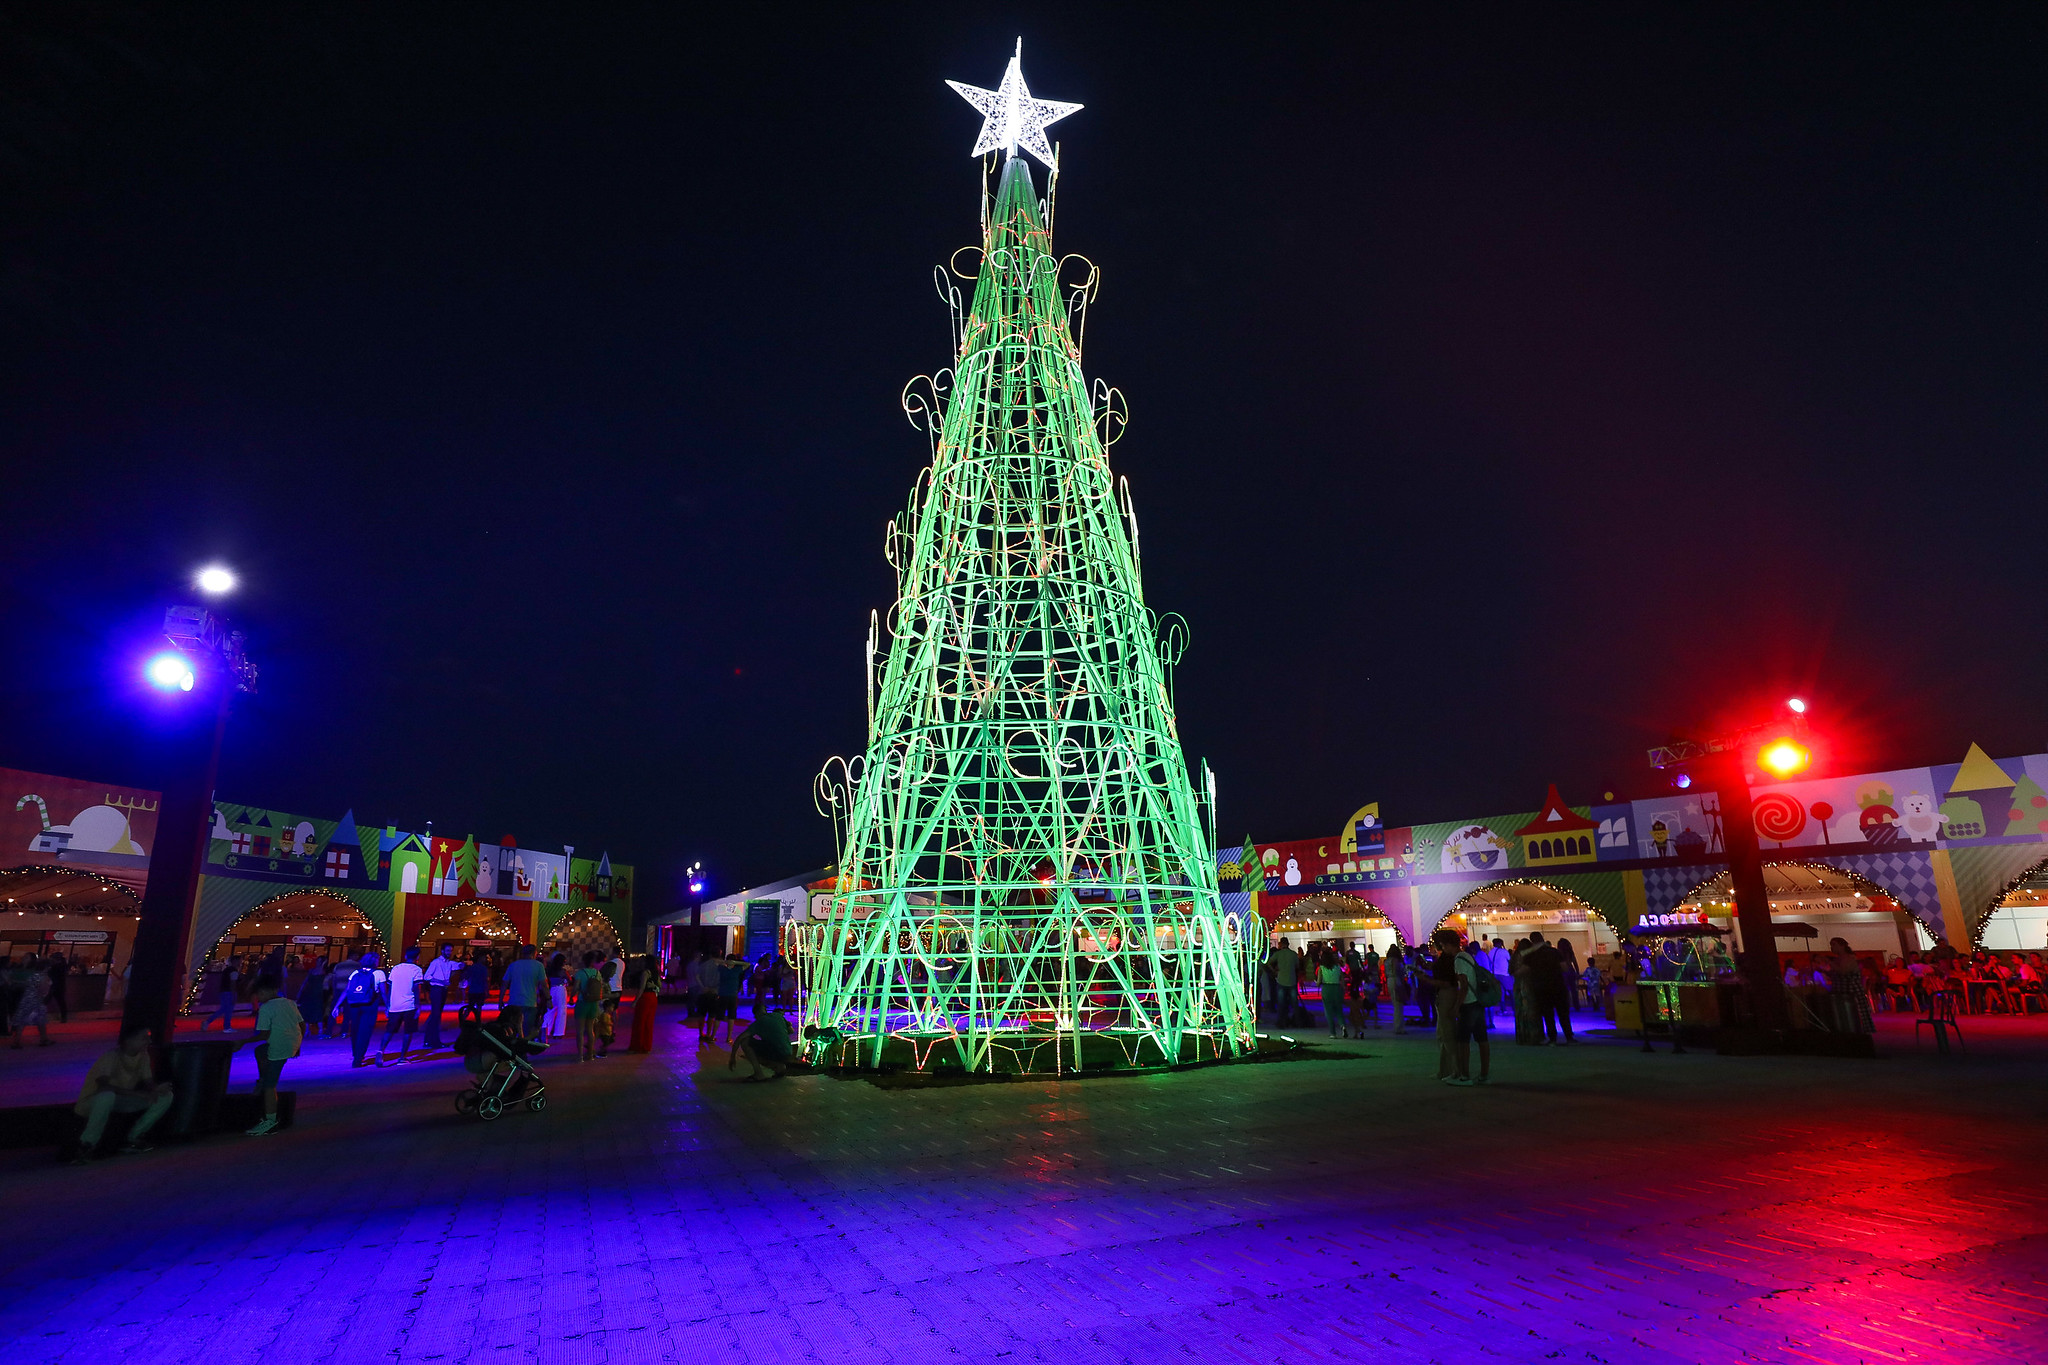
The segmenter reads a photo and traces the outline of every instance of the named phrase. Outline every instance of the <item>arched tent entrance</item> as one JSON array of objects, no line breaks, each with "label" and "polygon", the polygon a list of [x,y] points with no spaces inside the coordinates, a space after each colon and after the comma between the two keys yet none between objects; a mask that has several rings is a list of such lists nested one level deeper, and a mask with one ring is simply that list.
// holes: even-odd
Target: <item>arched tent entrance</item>
[{"label": "arched tent entrance", "polygon": [[455,903],[443,910],[424,926],[416,942],[421,950],[419,960],[424,962],[434,956],[443,942],[454,945],[458,957],[466,958],[474,947],[488,947],[508,960],[520,941],[519,931],[510,918],[498,907],[486,901],[472,900]]},{"label": "arched tent entrance", "polygon": [[566,914],[550,931],[541,947],[541,956],[545,961],[558,952],[565,954],[572,968],[580,964],[583,953],[593,951],[609,956],[621,953],[621,945],[616,931],[610,920],[595,909],[586,907]]},{"label": "arched tent entrance", "polygon": [[31,864],[0,873],[0,953],[17,961],[32,953],[44,959],[61,952],[73,964],[74,977],[67,985],[67,1009],[97,1009],[108,999],[119,1000],[119,977],[113,974],[128,962],[138,921],[139,901],[134,892],[118,881],[74,868]]},{"label": "arched tent entrance", "polygon": [[1992,902],[1976,936],[1977,946],[1991,951],[2048,951],[2048,860],[2035,865],[2008,884]]},{"label": "arched tent entrance", "polygon": [[[1853,951],[1889,955],[1934,948],[1938,938],[1931,928],[1868,878],[1829,863],[1788,861],[1767,863],[1762,871],[1773,919],[1809,925],[1819,931],[1817,939],[1787,938],[1777,945],[1784,952],[1826,951],[1831,938],[1843,937]],[[1739,947],[1740,934],[1727,872],[1696,885],[1675,908],[1678,912],[1699,911],[1710,920],[1724,920],[1734,933],[1729,946]]]},{"label": "arched tent entrance", "polygon": [[245,1000],[262,965],[282,954],[285,965],[284,994],[295,996],[308,970],[328,971],[336,962],[357,959],[367,951],[386,952],[385,937],[354,903],[341,893],[319,889],[286,891],[247,910],[216,940],[196,966],[186,1009],[215,1004],[220,973],[231,959],[242,959],[244,974],[240,991]]},{"label": "arched tent entrance", "polygon": [[1541,931],[1548,942],[1569,941],[1581,965],[1614,951],[1620,942],[1615,929],[1598,907],[1556,883],[1533,879],[1520,879],[1489,884],[1470,892],[1453,905],[1436,927],[1451,927],[1467,937],[1502,940],[1505,947]]},{"label": "arched tent entrance", "polygon": [[1297,951],[1314,944],[1334,943],[1340,949],[1355,944],[1362,953],[1369,945],[1382,955],[1392,945],[1403,941],[1396,925],[1370,902],[1341,892],[1329,891],[1306,896],[1287,905],[1269,931],[1274,935],[1287,937]]}]

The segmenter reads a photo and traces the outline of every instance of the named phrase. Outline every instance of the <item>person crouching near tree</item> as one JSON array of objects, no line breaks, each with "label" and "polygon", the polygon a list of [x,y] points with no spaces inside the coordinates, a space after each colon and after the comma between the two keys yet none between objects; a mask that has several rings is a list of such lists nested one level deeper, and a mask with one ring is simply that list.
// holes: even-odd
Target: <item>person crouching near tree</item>
[{"label": "person crouching near tree", "polygon": [[120,1152],[135,1153],[151,1151],[146,1135],[171,1107],[174,1092],[168,1083],[156,1083],[149,1053],[150,1035],[146,1028],[136,1027],[123,1031],[116,1046],[101,1054],[88,1072],[73,1111],[86,1120],[73,1163],[82,1164],[93,1159],[111,1116],[117,1112],[140,1114]]},{"label": "person crouching near tree", "polygon": [[753,1082],[780,1079],[784,1076],[791,1056],[791,1029],[788,1021],[778,1007],[756,1011],[754,1019],[734,1040],[729,1057],[729,1071],[743,1056],[752,1069],[744,1081]]},{"label": "person crouching near tree", "polygon": [[283,1064],[300,1053],[305,1021],[295,1003],[280,996],[281,978],[267,972],[258,979],[252,998],[255,1004],[256,1059],[259,1070],[258,1093],[262,1096],[264,1111],[262,1119],[245,1133],[251,1136],[266,1136],[277,1129],[277,1086]]}]

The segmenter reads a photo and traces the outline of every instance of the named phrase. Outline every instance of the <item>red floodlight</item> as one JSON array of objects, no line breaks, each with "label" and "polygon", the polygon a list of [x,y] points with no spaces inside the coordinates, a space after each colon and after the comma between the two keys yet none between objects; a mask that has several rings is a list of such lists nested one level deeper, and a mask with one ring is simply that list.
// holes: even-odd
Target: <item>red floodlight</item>
[{"label": "red floodlight", "polygon": [[1758,763],[1779,778],[1789,777],[1805,769],[1811,761],[1811,754],[1807,748],[1791,737],[1780,737],[1767,741],[1758,753]]}]

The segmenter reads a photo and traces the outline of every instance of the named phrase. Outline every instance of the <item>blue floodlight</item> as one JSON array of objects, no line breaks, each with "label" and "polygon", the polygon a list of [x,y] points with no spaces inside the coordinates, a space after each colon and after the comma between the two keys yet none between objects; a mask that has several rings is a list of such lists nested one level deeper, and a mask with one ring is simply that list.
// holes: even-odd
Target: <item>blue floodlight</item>
[{"label": "blue floodlight", "polygon": [[195,684],[195,675],[188,659],[182,653],[168,652],[153,657],[147,666],[146,673],[151,682],[158,687],[167,690],[191,691]]},{"label": "blue floodlight", "polygon": [[1682,790],[1689,788],[1692,781],[1689,773],[1681,772],[1673,779],[1673,786]]}]

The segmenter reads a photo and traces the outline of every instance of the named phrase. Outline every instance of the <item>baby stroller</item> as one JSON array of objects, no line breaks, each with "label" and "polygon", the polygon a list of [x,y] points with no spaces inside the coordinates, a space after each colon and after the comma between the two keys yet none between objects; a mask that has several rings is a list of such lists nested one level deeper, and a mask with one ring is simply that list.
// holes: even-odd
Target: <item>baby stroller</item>
[{"label": "baby stroller", "polygon": [[525,1040],[508,1031],[502,1023],[495,1021],[488,1025],[471,1022],[462,1025],[455,1044],[467,1070],[477,1078],[473,1087],[458,1093],[455,1099],[456,1112],[489,1121],[498,1118],[508,1106],[524,1103],[531,1112],[542,1112],[547,1106],[546,1089],[538,1073],[525,1059],[546,1050],[546,1043]]}]

